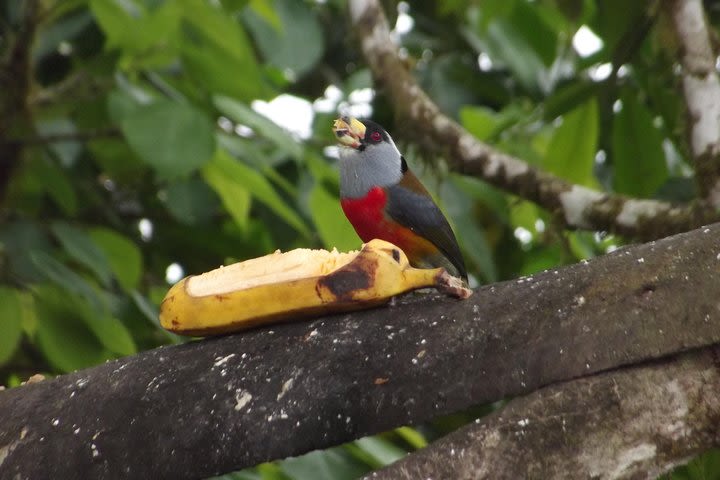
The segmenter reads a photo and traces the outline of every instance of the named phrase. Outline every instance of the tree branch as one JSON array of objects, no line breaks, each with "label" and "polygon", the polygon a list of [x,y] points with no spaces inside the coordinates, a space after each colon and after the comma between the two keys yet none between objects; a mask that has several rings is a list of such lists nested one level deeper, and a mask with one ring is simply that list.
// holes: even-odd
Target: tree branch
[{"label": "tree branch", "polygon": [[715,67],[716,57],[711,47],[710,37],[701,0],[668,0],[673,22],[681,48],[681,60],[683,68],[683,89],[688,112],[689,133],[691,150],[696,167],[696,177],[702,198],[706,198],[714,208],[720,207],[720,81]]},{"label": "tree branch", "polygon": [[419,86],[398,56],[397,49],[390,35],[386,16],[377,0],[350,0],[351,19],[361,42],[365,58],[378,84],[385,88],[397,115],[411,122],[418,137],[430,139],[428,143],[440,153],[449,153],[454,169],[483,179],[496,186],[534,202],[552,212],[559,212],[569,228],[604,230],[642,239],[652,239],[687,230],[718,220],[720,216],[713,207],[701,203],[677,206],[662,201],[634,199],[619,195],[600,192],[573,184],[529,165],[524,161],[498,151],[479,141],[454,121],[440,112],[438,107]]},{"label": "tree branch", "polygon": [[4,32],[0,47],[0,101],[0,202],[4,198],[7,185],[13,173],[22,160],[22,149],[16,144],[9,142],[8,139],[30,130],[31,122],[27,101],[33,80],[31,56],[32,46],[34,42],[40,8],[38,0],[28,0],[19,5],[19,23],[14,30]]},{"label": "tree branch", "polygon": [[503,409],[477,421],[367,477],[378,480],[394,480],[427,478],[474,479],[563,478],[596,478],[611,479],[654,478],[713,446],[720,446],[720,345],[649,365],[618,370],[549,387],[509,402]]},{"label": "tree branch", "polygon": [[396,306],[290,324],[177,346],[161,348],[35,384],[0,392],[0,478],[198,478],[334,445],[409,423],[422,422],[442,414],[528,392],[549,384],[720,342],[717,293],[720,289],[720,228],[719,224],[656,242],[616,251],[598,259],[483,288],[463,302],[436,295],[409,295],[399,300]]}]

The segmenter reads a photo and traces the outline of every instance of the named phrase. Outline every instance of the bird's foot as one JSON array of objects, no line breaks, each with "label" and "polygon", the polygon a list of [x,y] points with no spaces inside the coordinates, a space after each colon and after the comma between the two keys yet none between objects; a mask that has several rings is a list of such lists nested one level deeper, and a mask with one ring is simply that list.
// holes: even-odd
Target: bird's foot
[{"label": "bird's foot", "polygon": [[443,270],[436,278],[436,288],[441,292],[460,299],[465,299],[472,295],[473,291],[465,285],[462,279],[452,276]]}]

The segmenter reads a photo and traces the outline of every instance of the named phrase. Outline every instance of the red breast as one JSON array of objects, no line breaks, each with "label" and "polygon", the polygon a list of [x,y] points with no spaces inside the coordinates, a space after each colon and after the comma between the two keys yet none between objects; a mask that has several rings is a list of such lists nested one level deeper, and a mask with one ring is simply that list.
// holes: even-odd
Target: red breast
[{"label": "red breast", "polygon": [[400,247],[405,253],[412,263],[417,263],[423,258],[438,252],[437,247],[427,240],[405,227],[387,217],[385,213],[385,209],[387,202],[387,196],[383,188],[376,186],[371,189],[364,197],[353,199],[346,198],[341,200],[341,206],[346,216],[364,243],[377,238],[390,242]]}]

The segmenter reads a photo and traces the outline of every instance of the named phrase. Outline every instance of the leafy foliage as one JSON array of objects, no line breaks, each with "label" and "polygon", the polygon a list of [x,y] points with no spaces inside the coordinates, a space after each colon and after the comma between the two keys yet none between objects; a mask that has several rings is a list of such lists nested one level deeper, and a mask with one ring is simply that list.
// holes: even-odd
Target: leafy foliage
[{"label": "leafy foliage", "polygon": [[[13,129],[0,129],[0,157],[13,167],[4,181],[0,224],[0,382],[13,386],[34,373],[60,374],[155,346],[182,341],[159,328],[156,310],[178,267],[182,274],[199,273],[226,262],[297,247],[357,248],[360,242],[340,212],[334,159],[324,148],[333,143],[329,128],[336,109],[372,116],[394,134],[409,161],[451,217],[474,281],[492,282],[591,257],[620,246],[624,240],[600,233],[564,232],[550,212],[466,176],[446,173],[445,166],[408,143],[382,92],[375,92],[347,23],[344,1],[302,2],[291,0],[56,0],[43,3],[39,14],[12,1],[0,4],[0,23],[9,29],[9,41],[0,44],[0,61],[6,62],[23,25],[29,22],[36,30],[35,43],[24,54],[32,68],[17,73],[13,64],[1,63],[0,68],[17,74],[1,76],[0,116],[13,119]],[[566,2],[509,0],[400,3],[395,33],[421,84],[441,107],[480,139],[574,183],[645,198],[691,199],[695,193],[673,65],[678,54],[667,38],[665,14],[642,2]],[[456,423],[447,419],[417,430],[406,428],[325,451],[222,477],[229,479],[350,479],[419,448]],[[717,454],[678,471],[675,478],[719,478]],[[28,92],[22,109],[13,99],[14,92]]]}]

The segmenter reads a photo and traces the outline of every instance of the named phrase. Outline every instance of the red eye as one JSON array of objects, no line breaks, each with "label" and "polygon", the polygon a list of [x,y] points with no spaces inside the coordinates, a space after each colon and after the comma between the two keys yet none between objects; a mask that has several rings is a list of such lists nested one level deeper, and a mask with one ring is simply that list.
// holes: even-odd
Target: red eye
[{"label": "red eye", "polygon": [[376,131],[373,131],[370,136],[371,140],[375,142],[379,142],[381,140],[382,136],[380,132]]}]

